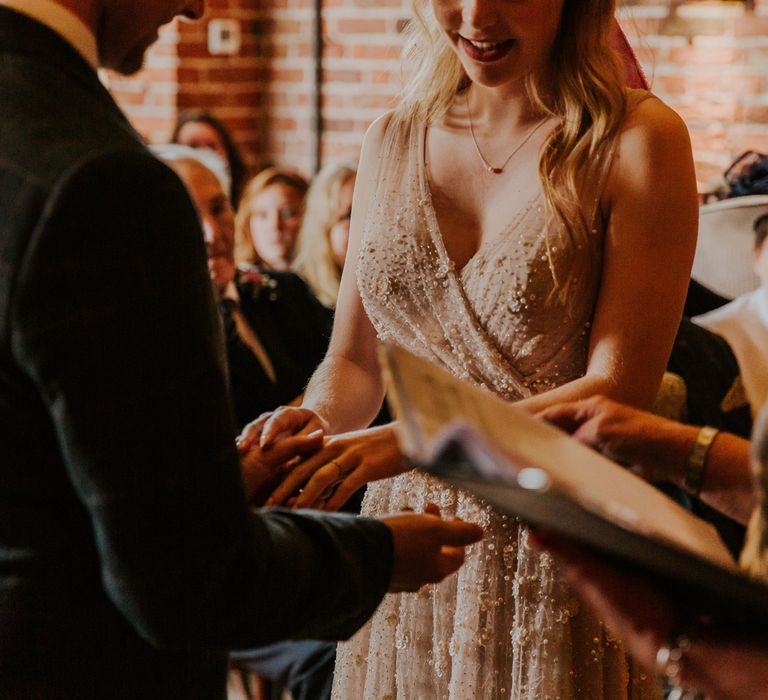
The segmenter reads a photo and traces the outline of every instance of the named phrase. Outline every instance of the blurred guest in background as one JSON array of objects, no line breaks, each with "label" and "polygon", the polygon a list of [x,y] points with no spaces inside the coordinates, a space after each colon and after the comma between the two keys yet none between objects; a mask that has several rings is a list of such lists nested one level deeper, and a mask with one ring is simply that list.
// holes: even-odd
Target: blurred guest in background
[{"label": "blurred guest in background", "polygon": [[295,401],[302,393],[308,378],[324,356],[329,336],[327,313],[298,276],[289,272],[264,272],[253,266],[236,268],[234,258],[234,214],[220,178],[223,164],[217,157],[179,146],[155,149],[176,172],[185,184],[200,215],[204,230],[209,270],[224,325],[231,391],[238,426],[242,427],[251,420],[283,403]]},{"label": "blurred guest in background", "polygon": [[335,308],[348,245],[352,200],[356,176],[356,164],[334,164],[326,165],[315,177],[307,193],[306,208],[293,268],[308,284],[319,301],[328,308]]},{"label": "blurred guest in background", "polygon": [[293,261],[304,212],[304,201],[308,188],[308,183],[301,175],[291,170],[279,168],[268,168],[253,178],[244,191],[237,213],[236,226],[237,260],[271,270],[289,270]]},{"label": "blurred guest in background", "polygon": [[243,190],[248,178],[248,169],[229,132],[221,121],[204,110],[186,110],[179,115],[171,138],[172,142],[188,146],[197,149],[208,149],[218,154],[225,161],[228,171],[230,183],[228,191],[233,206],[237,208]]},{"label": "blurred guest in background", "polygon": [[752,408],[753,415],[757,413],[768,400],[768,245],[766,241],[768,234],[768,215],[762,215],[754,223],[754,240],[753,245],[754,269],[761,282],[760,287],[715,310],[694,319],[696,323],[724,337],[731,347],[738,361],[747,398]]}]

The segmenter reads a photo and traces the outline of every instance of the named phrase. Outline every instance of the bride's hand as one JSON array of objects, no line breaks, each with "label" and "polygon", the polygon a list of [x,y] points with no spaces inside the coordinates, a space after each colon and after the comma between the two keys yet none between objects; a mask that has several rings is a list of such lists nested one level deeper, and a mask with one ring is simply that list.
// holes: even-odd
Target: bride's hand
[{"label": "bride's hand", "polygon": [[265,451],[269,450],[278,440],[287,436],[300,435],[307,435],[320,430],[324,433],[328,433],[328,426],[325,420],[312,410],[307,408],[290,406],[282,406],[274,411],[265,413],[244,427],[237,441],[240,453],[245,454],[257,447]]},{"label": "bride's hand", "polygon": [[322,449],[296,465],[290,472],[268,500],[267,505],[283,505],[296,496],[291,505],[296,508],[313,508],[331,511],[337,510],[360,488],[369,482],[398,475],[408,468],[399,450],[392,426],[382,426],[325,438],[325,443]]}]

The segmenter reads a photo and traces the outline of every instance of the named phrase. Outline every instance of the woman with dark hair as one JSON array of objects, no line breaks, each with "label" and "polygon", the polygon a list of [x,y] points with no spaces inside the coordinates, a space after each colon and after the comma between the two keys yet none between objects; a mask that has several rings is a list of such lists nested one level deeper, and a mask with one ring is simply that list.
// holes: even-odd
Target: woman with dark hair
[{"label": "woman with dark hair", "polygon": [[202,110],[186,110],[179,114],[171,139],[172,142],[195,148],[206,148],[215,152],[227,162],[230,180],[230,199],[236,210],[248,176],[248,169],[229,132],[223,123],[211,114]]}]

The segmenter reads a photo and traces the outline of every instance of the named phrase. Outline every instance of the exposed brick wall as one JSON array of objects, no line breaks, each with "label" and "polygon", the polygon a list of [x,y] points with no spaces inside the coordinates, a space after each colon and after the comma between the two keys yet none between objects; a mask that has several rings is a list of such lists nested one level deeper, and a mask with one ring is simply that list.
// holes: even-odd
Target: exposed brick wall
[{"label": "exposed brick wall", "polygon": [[151,49],[147,56],[146,69],[133,76],[125,77],[110,73],[108,79],[110,89],[138,131],[150,142],[158,142],[166,140],[173,127],[177,112],[177,97],[179,86],[179,65],[178,52],[179,34],[175,24],[161,29],[159,40]]},{"label": "exposed brick wall", "polygon": [[751,148],[768,151],[768,0],[756,0],[754,13],[746,13],[739,3],[689,3],[687,17],[669,17],[667,2],[648,1],[626,3],[621,13],[622,23],[640,57],[657,94],[680,113],[689,127],[693,142],[700,188],[709,189],[737,154]]},{"label": "exposed brick wall", "polygon": [[[110,87],[137,129],[149,141],[154,143],[168,141],[179,110],[198,107],[209,110],[229,127],[235,140],[252,166],[260,165],[264,157],[267,131],[263,116],[265,95],[268,83],[266,52],[264,48],[266,32],[265,14],[258,0],[207,0],[208,10],[205,20],[197,23],[175,22],[162,29],[158,43],[148,52],[145,69],[135,76],[125,77],[109,75]],[[218,17],[236,19],[241,23],[242,48],[238,56],[211,56],[207,48],[207,25],[209,20]]]},{"label": "exposed brick wall", "polygon": [[[163,31],[160,43],[151,51],[147,69],[135,77],[111,80],[116,94],[141,132],[153,141],[167,139],[178,109],[197,105],[208,108],[228,124],[252,163],[275,161],[310,173],[314,162],[313,121],[313,0],[214,0],[209,2],[209,17],[233,17],[241,21],[244,49],[238,57],[211,57],[207,52],[205,40],[206,24],[179,23]],[[756,0],[755,13],[745,13],[739,2],[690,2],[678,15],[670,14],[670,0],[632,0],[621,3],[620,18],[639,54],[656,93],[681,113],[691,130],[701,188],[706,188],[737,153],[748,148],[768,149],[768,0]],[[364,130],[377,115],[394,105],[400,85],[401,28],[410,14],[410,0],[324,0],[323,160],[357,157]]]}]

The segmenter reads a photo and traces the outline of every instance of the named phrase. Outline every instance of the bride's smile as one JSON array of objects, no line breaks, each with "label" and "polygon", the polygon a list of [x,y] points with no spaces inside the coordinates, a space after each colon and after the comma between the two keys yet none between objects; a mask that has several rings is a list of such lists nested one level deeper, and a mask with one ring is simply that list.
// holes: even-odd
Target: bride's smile
[{"label": "bride's smile", "polygon": [[469,58],[481,62],[491,62],[499,60],[503,58],[511,51],[515,44],[515,39],[510,39],[495,42],[482,40],[474,40],[458,35],[459,45]]},{"label": "bride's smile", "polygon": [[468,76],[473,82],[490,87],[507,84],[531,72],[538,72],[547,65],[560,22],[563,0],[520,0],[513,2],[506,0],[431,0],[434,15]]}]

